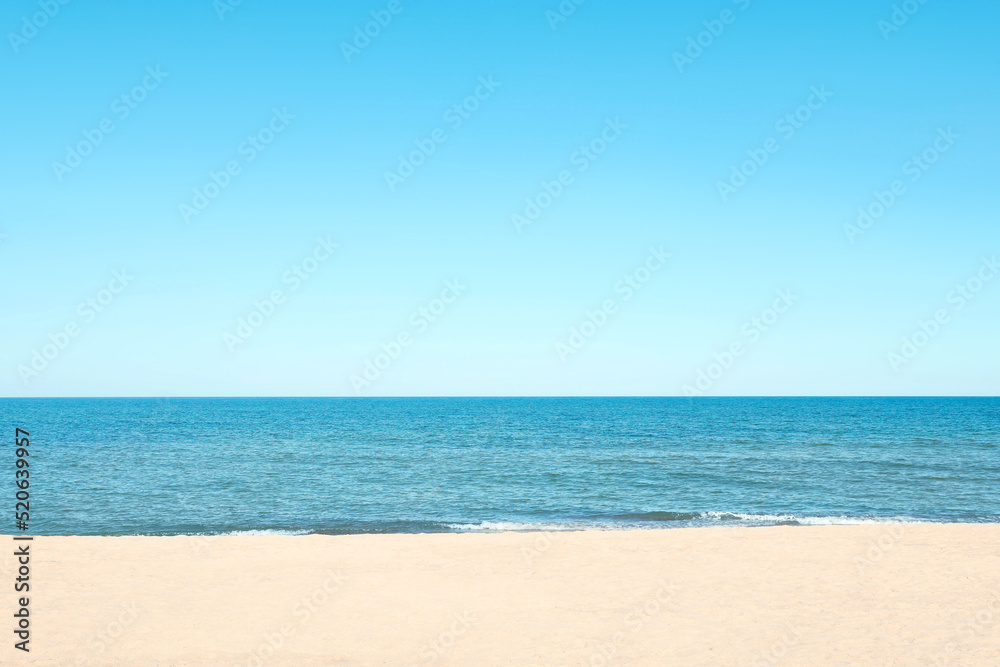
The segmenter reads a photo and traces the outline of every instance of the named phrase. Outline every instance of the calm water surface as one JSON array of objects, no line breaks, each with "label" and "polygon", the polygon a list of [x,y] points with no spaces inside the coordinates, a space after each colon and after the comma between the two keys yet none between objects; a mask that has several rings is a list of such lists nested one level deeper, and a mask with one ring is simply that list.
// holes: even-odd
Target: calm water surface
[{"label": "calm water surface", "polygon": [[32,531],[41,534],[159,534],[264,531],[342,533],[634,527],[883,521],[994,522],[1000,518],[1000,398],[428,398],[424,399],[1,399],[0,412],[12,464],[15,425],[31,431]]}]

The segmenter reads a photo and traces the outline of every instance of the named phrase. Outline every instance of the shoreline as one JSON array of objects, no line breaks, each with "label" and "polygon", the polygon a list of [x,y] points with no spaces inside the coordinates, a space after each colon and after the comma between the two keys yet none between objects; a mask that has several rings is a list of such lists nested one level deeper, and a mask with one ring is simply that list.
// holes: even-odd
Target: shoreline
[{"label": "shoreline", "polygon": [[[884,523],[810,526],[714,526],[660,529],[305,535],[133,536],[33,536],[31,568],[31,654],[14,650],[10,640],[0,647],[0,661],[43,665],[320,665],[439,665],[888,664],[1000,664],[1000,524]],[[14,549],[6,549],[0,561],[0,578],[13,580]],[[14,614],[15,592],[0,597],[0,609]]]},{"label": "shoreline", "polygon": [[[777,521],[770,523],[755,523],[743,521],[691,524],[684,521],[673,522],[669,521],[628,524],[572,524],[551,522],[532,524],[524,522],[482,522],[523,526],[516,528],[478,528],[443,530],[384,531],[348,530],[334,532],[328,529],[265,528],[238,529],[224,532],[184,532],[104,534],[30,534],[31,537],[41,538],[154,537],[303,537],[308,536],[341,537],[366,535],[379,536],[452,535],[492,535],[510,533],[526,534],[543,533],[574,533],[589,532],[610,533],[619,532],[624,533],[668,530],[737,529],[762,528],[816,528],[829,527],[917,525],[944,526],[979,526],[1000,525],[1000,519],[988,521],[950,521],[915,518],[894,520],[860,519],[847,518],[842,521],[825,521],[827,517],[811,517],[804,520]],[[0,539],[14,537],[22,534],[0,532]],[[824,520],[811,522],[815,518]]]},{"label": "shoreline", "polygon": [[[759,524],[740,522],[692,525],[672,525],[666,521],[661,525],[609,526],[583,525],[579,527],[554,527],[550,524],[537,524],[539,528],[521,528],[376,532],[363,530],[338,532],[307,529],[241,529],[225,532],[201,533],[194,532],[103,534],[30,534],[34,538],[162,538],[183,537],[204,538],[237,537],[306,537],[397,536],[535,534],[541,533],[564,534],[593,532],[600,533],[618,533],[718,529],[798,528],[906,526],[1000,526],[1000,521],[935,521],[927,519],[892,521],[874,521],[862,520],[837,523],[802,523],[791,521]],[[0,539],[22,536],[22,534],[0,532]]]}]

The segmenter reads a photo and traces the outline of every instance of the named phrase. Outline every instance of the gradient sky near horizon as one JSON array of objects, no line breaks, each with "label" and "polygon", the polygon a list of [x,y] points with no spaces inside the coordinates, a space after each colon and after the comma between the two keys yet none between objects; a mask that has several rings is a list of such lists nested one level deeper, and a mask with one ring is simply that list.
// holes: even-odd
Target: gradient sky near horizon
[{"label": "gradient sky near horizon", "polygon": [[[1000,147],[1000,45],[994,34],[1000,15],[996,2],[803,2],[749,0],[675,3],[586,1],[554,24],[559,0],[514,0],[498,3],[398,0],[345,3],[244,1],[219,15],[224,1],[60,3],[13,0],[0,9],[0,68],[4,89],[0,206],[2,396],[559,395],[681,395],[686,384],[706,395],[996,395],[1000,389],[1000,284],[982,264],[1000,252],[996,188]],[[531,224],[517,230],[511,219],[565,170],[573,178]],[[186,220],[180,210],[231,160],[241,169],[203,210]],[[276,288],[286,297],[233,351],[224,339]],[[446,138],[392,191],[384,176],[437,130]],[[339,246],[296,290],[283,277],[312,253],[320,236]],[[671,255],[628,300],[618,282],[644,265],[652,246]],[[412,316],[439,296],[450,279],[467,289],[423,330]],[[559,349],[607,299],[616,307],[572,355]],[[53,167],[105,120],[114,126],[69,172]],[[245,142],[270,124],[275,109],[295,116],[251,160]],[[91,319],[79,304],[98,297],[122,268],[132,281]],[[849,226],[898,180],[901,194],[861,233]],[[718,187],[753,154],[768,158],[723,200]],[[755,329],[782,289],[797,300],[765,330]],[[346,58],[343,50],[374,17],[392,20]],[[610,120],[619,134],[590,160],[577,151],[601,136]],[[484,97],[458,126],[449,110],[477,92]],[[377,355],[402,332],[411,342],[391,363]],[[378,360],[384,366],[369,384],[351,383]],[[804,111],[814,88],[832,94]],[[891,361],[917,335],[905,364]],[[724,353],[736,342],[744,346],[730,364]],[[57,347],[68,324],[79,332]],[[499,84],[487,96],[480,79]],[[778,124],[798,111],[796,126]],[[921,320],[935,335],[920,338]],[[158,84],[146,68],[165,73]],[[942,310],[944,324],[927,325]]]}]

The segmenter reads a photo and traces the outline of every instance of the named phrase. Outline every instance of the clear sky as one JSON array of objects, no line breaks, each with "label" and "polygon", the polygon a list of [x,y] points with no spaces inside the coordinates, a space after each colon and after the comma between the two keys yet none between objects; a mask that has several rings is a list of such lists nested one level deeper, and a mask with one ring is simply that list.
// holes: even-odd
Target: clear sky
[{"label": "clear sky", "polygon": [[0,171],[0,394],[7,396],[318,395],[683,395],[686,389],[706,395],[997,394],[1000,387],[1000,285],[990,264],[1000,251],[997,192],[1000,103],[1000,5],[986,0],[955,2],[721,0],[678,3],[534,0],[482,3],[410,0],[341,3],[186,0],[174,3],[11,0],[0,11],[0,72],[4,85]]}]

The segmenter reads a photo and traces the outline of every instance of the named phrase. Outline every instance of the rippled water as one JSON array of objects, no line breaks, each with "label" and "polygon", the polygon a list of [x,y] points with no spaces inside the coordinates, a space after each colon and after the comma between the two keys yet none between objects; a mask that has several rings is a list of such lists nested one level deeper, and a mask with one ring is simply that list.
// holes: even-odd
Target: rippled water
[{"label": "rippled water", "polygon": [[423,399],[0,399],[0,421],[9,432],[10,464],[0,468],[12,480],[14,426],[31,431],[32,531],[43,534],[153,534],[270,531],[338,533],[677,526],[918,520],[978,522],[1000,520],[1000,398],[433,398]]}]

